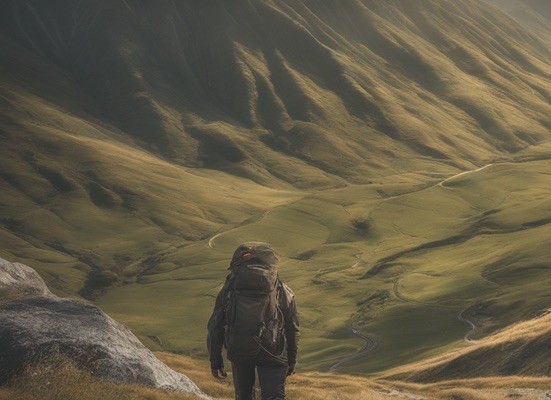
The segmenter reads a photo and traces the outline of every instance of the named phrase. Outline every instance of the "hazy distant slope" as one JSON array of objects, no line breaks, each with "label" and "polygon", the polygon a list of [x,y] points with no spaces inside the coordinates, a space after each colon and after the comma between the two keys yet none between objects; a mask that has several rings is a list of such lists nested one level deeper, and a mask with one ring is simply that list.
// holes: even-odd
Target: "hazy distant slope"
[{"label": "hazy distant slope", "polygon": [[551,2],[544,0],[484,0],[489,3],[493,4],[501,8],[520,23],[529,29],[543,36],[545,40],[549,41],[551,38]]},{"label": "hazy distant slope", "polygon": [[[476,1],[398,1],[393,3],[349,0],[336,2],[256,1],[211,2],[73,1],[42,2],[25,0],[2,3],[2,27],[12,46],[24,46],[62,71],[62,81],[71,80],[93,102],[98,118],[107,119],[144,146],[186,166],[220,168],[263,181],[264,171],[294,183],[297,173],[281,166],[292,162],[299,169],[307,163],[319,168],[314,184],[337,184],[327,174],[365,181],[367,175],[390,169],[402,170],[420,165],[419,158],[427,157],[458,166],[467,166],[505,151],[514,151],[544,138],[551,123],[549,48],[504,17]],[[410,157],[409,167],[394,163],[396,158]],[[51,90],[39,94],[51,98]]]},{"label": "hazy distant slope", "polygon": [[545,0],[487,0],[487,1],[497,5],[503,6],[507,9],[518,12],[529,10],[533,13],[537,14],[542,18],[549,21],[551,20],[551,3]]}]

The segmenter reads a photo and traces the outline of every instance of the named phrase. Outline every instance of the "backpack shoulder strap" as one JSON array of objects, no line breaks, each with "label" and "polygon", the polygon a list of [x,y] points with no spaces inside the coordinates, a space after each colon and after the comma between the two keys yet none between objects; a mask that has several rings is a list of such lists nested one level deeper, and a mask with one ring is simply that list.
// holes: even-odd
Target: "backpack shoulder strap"
[{"label": "backpack shoulder strap", "polygon": [[235,290],[235,273],[236,272],[232,271],[226,276],[226,281],[225,281],[223,290],[227,291],[226,292],[224,296],[223,303],[223,309],[225,309],[233,291]]},{"label": "backpack shoulder strap", "polygon": [[278,278],[278,292],[280,303],[284,309],[288,308],[292,302],[294,297],[294,292],[285,284]]}]

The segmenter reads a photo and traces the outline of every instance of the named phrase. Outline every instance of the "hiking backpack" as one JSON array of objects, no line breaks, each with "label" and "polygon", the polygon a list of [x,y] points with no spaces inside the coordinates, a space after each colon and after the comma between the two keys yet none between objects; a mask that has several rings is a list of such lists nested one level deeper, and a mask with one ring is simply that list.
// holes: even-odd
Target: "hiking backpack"
[{"label": "hiking backpack", "polygon": [[278,278],[277,267],[277,259],[272,248],[268,244],[256,242],[249,242],[239,246],[235,253],[230,266],[229,287],[226,301],[225,312],[226,323],[225,342],[229,360],[235,358],[244,359],[254,359],[261,349],[265,349],[270,356],[275,357],[282,352],[283,343],[283,317],[279,304],[279,291],[281,284]]}]

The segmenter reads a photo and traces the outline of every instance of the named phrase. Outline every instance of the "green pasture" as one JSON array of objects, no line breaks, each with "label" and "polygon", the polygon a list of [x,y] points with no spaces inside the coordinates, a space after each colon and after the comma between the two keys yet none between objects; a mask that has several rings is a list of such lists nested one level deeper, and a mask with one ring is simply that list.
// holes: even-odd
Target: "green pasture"
[{"label": "green pasture", "polygon": [[[0,257],[29,264],[39,271],[56,294],[90,299],[131,329],[150,347],[205,357],[206,324],[234,247],[248,239],[271,242],[281,259],[280,275],[294,289],[302,318],[301,370],[324,370],[361,347],[361,341],[351,333],[352,325],[379,341],[379,349],[342,367],[343,371],[366,374],[379,371],[465,344],[462,338],[470,328],[456,318],[461,311],[479,326],[474,338],[548,308],[551,171],[549,143],[528,147],[507,159],[503,157],[493,165],[461,176],[463,165],[419,156],[405,160],[394,157],[395,165],[372,165],[378,172],[371,175],[361,166],[362,178],[346,180],[316,169],[305,159],[279,157],[274,150],[264,151],[266,163],[279,169],[263,169],[250,160],[242,162],[234,172],[179,165],[148,152],[110,126],[47,106],[33,96],[17,99],[22,108],[33,106],[43,119],[24,119],[13,109],[13,118],[26,122],[5,128],[0,160],[0,213],[2,220]],[[309,144],[300,131],[294,140],[308,151],[327,151]],[[209,127],[240,139],[235,129],[222,124]],[[344,135],[337,141],[342,151],[350,152]],[[326,134],[306,125],[302,127],[311,135]],[[55,126],[73,127],[70,133]],[[362,124],[349,122],[356,129]]]},{"label": "green pasture", "polygon": [[[389,177],[384,184],[354,185],[337,189],[302,193],[268,191],[249,216],[228,214],[232,208],[220,208],[221,220],[243,219],[239,225],[224,224],[200,241],[172,237],[139,219],[132,236],[119,233],[116,212],[100,210],[91,213],[79,223],[90,227],[84,236],[61,237],[76,247],[78,240],[90,240],[89,251],[94,255],[136,253],[148,241],[158,241],[147,253],[117,270],[120,280],[95,300],[106,312],[125,324],[150,347],[205,357],[206,324],[233,250],[239,243],[249,240],[264,240],[273,244],[281,259],[280,275],[294,289],[301,314],[302,334],[300,361],[302,370],[328,369],[341,358],[355,352],[363,343],[350,332],[353,324],[380,343],[378,350],[342,366],[343,372],[368,373],[379,371],[460,345],[468,326],[456,318],[463,309],[480,327],[478,336],[528,316],[549,305],[549,236],[551,163],[542,160],[496,165],[437,184],[449,174],[438,177],[419,174]],[[37,249],[18,237],[2,231],[12,250],[5,257],[16,256],[36,267],[49,282],[64,282],[66,286],[54,285],[54,289],[73,290],[83,283],[86,270],[74,257],[49,249]],[[110,235],[92,243],[93,235],[103,236],[94,230],[113,224]],[[365,300],[377,292],[385,293],[383,301],[371,303]],[[365,274],[381,262],[384,268],[369,276]],[[249,191],[260,200],[263,193],[251,185]],[[26,223],[42,216],[36,213],[29,216]],[[88,207],[82,200],[73,207]],[[59,212],[72,213],[72,206]]]},{"label": "green pasture", "polygon": [[[302,334],[300,368],[304,370],[328,370],[333,364],[360,348],[362,343],[351,331],[353,325],[379,342],[379,349],[342,366],[341,371],[364,374],[376,372],[441,352],[455,346],[464,346],[463,337],[470,328],[458,319],[460,311],[479,326],[473,337],[479,337],[549,307],[551,191],[551,165],[539,147],[519,154],[519,160],[511,160],[460,176],[455,168],[390,175],[367,184],[353,184],[324,190],[272,189],[222,173],[176,167],[142,154],[139,167],[128,149],[113,144],[94,142],[97,153],[93,158],[112,157],[115,148],[125,160],[113,167],[106,161],[101,164],[110,180],[100,181],[106,192],[118,193],[114,201],[128,202],[132,213],[95,204],[88,190],[67,171],[67,180],[72,179],[74,189],[50,199],[51,176],[36,177],[23,200],[12,185],[3,182],[2,208],[11,210],[10,225],[18,234],[3,229],[0,233],[6,244],[1,256],[26,262],[38,270],[58,294],[75,296],[88,282],[90,270],[100,264],[109,280],[94,294],[98,305],[137,334],[149,347],[204,357],[206,325],[233,250],[241,241],[260,240],[273,243],[281,260],[280,275],[294,289],[301,314]],[[38,209],[33,205],[42,198],[46,205]],[[83,149],[92,144],[75,138]],[[192,231],[198,236],[183,234]]]},{"label": "green pasture", "polygon": [[[239,243],[249,240],[265,240],[275,245],[281,260],[280,275],[294,289],[301,312],[302,334],[300,362],[303,370],[327,370],[340,359],[358,350],[363,343],[350,332],[353,325],[380,342],[378,350],[342,366],[342,371],[353,373],[372,373],[435,354],[451,347],[464,346],[463,337],[471,328],[457,318],[461,311],[478,326],[474,338],[530,316],[549,305],[550,263],[550,217],[551,162],[541,160],[496,165],[451,179],[440,186],[434,176],[421,181],[420,175],[389,178],[384,187],[399,194],[387,197],[377,191],[378,183],[305,193],[303,197],[256,214],[247,222],[218,232],[200,242],[176,248],[164,254],[162,262],[131,284],[112,288],[97,301],[109,313],[126,324],[151,346],[205,357],[205,327],[217,293],[221,286],[232,251]],[[375,293],[385,293],[383,301],[365,301]],[[384,267],[373,275],[365,274],[381,262]]]}]

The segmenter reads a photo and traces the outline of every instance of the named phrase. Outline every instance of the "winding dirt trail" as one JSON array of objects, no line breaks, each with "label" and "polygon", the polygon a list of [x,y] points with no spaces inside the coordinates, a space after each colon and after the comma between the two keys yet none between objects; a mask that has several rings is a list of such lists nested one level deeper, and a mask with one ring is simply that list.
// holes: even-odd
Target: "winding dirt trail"
[{"label": "winding dirt trail", "polygon": [[473,335],[478,328],[472,321],[464,317],[463,314],[465,313],[466,309],[460,312],[458,316],[458,320],[459,320],[470,326],[471,329],[464,335],[464,341],[468,343],[470,343],[475,342],[469,338]]},{"label": "winding dirt trail", "polygon": [[367,336],[353,327],[352,332],[361,339],[364,340],[364,344],[361,349],[357,352],[353,354],[346,356],[330,367],[329,372],[336,372],[340,367],[346,363],[351,361],[362,357],[368,353],[373,351],[379,347],[379,342],[375,338]]},{"label": "winding dirt trail", "polygon": [[215,239],[223,233],[224,232],[219,232],[221,233],[218,233],[213,236],[209,239],[208,244],[209,248],[214,248],[214,244],[213,244]]},{"label": "winding dirt trail", "polygon": [[394,280],[393,289],[393,293],[395,297],[401,301],[408,303],[420,304],[437,308],[446,309],[456,309],[456,307],[445,306],[438,304],[434,302],[421,301],[417,300],[409,299],[399,292],[399,279]]},{"label": "winding dirt trail", "polygon": [[[432,302],[427,302],[409,299],[399,292],[399,279],[395,279],[393,287],[393,293],[396,298],[401,301],[409,303],[418,304],[443,309],[451,309],[449,310],[457,309],[457,307],[446,306],[442,305]],[[464,316],[464,314],[468,309],[464,309],[459,312],[458,316],[458,320],[468,325],[470,329],[464,336],[464,341],[468,343],[474,342],[471,337],[475,332],[478,328],[475,323]]]},{"label": "winding dirt trail", "polygon": [[361,252],[353,256],[357,259],[357,262],[350,267],[351,268],[355,268],[363,264],[362,256],[363,252]]},{"label": "winding dirt trail", "polygon": [[[447,178],[440,182],[436,185],[435,186],[445,187],[445,183],[455,179],[461,176],[476,172],[481,171],[492,166],[497,164],[495,164],[491,163],[474,170],[465,171]],[[507,164],[505,163],[499,163],[502,164]]]},{"label": "winding dirt trail", "polygon": [[[353,327],[352,332],[365,342],[361,349],[356,353],[347,356],[337,362],[330,367],[330,372],[336,372],[343,364],[362,357],[368,353],[373,351],[379,347],[379,342],[375,339],[364,334]],[[398,279],[394,282],[393,289],[394,296],[401,301],[411,303],[420,304],[437,308],[458,309],[455,307],[445,306],[435,303],[412,300],[407,298],[400,293],[398,287],[399,281]],[[491,163],[476,169],[462,172],[447,178],[437,183],[430,187],[439,187],[446,188],[445,184],[457,178],[471,173],[478,172],[497,164]],[[478,328],[473,322],[464,316],[466,309],[459,311],[458,320],[468,325],[471,329],[465,334],[464,338],[465,342],[473,342],[470,338]],[[359,255],[356,255],[358,262],[353,265],[352,268],[356,267],[361,264],[361,259]],[[502,165],[507,163],[498,163]],[[426,188],[420,190],[426,190]]]},{"label": "winding dirt trail", "polygon": [[[225,231],[219,232],[212,236],[208,241],[208,247],[212,249],[215,247],[214,242],[216,238],[223,234],[231,231],[241,226],[245,223],[242,222],[242,223],[235,226],[231,227]],[[258,216],[253,216],[254,220],[254,221],[251,222],[250,218],[246,220],[249,224],[250,223],[255,222],[264,218],[272,211],[276,208],[282,206],[280,205],[270,209],[269,209],[260,214],[256,215]],[[290,203],[289,204],[291,204],[295,203],[294,202]],[[288,205],[288,204],[284,204],[284,205]],[[301,199],[297,200],[298,201]]]}]

